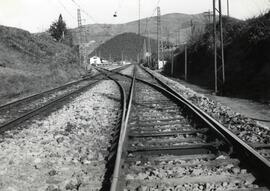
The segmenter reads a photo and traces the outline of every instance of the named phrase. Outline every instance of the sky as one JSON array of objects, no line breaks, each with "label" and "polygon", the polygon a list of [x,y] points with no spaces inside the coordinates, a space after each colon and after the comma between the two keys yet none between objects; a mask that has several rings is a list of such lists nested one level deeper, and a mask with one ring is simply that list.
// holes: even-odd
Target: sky
[{"label": "sky", "polygon": [[[58,19],[59,14],[61,13],[68,28],[72,28],[77,27],[77,10],[79,7],[82,11],[82,24],[105,23],[109,23],[114,24],[119,23],[123,23],[139,19],[139,1],[141,6],[140,17],[143,18],[156,15],[155,8],[159,5],[161,9],[161,14],[174,13],[181,13],[192,14],[201,13],[212,9],[212,0],[0,0],[0,25],[10,26],[24,29],[33,32],[43,32],[47,30],[52,22]],[[247,19],[269,10],[270,6],[270,0],[229,0],[230,8],[230,15],[240,19]],[[222,10],[225,15],[227,12],[227,0],[222,0]],[[118,17],[113,17],[114,12],[117,12]]]}]

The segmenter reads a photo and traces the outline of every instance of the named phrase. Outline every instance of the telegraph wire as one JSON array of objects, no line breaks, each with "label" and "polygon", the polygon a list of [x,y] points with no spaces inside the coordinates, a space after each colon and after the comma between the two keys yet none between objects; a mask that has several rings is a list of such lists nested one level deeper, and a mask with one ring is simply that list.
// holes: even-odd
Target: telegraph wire
[{"label": "telegraph wire", "polygon": [[110,35],[111,34],[110,31],[109,31],[105,28],[101,26],[102,25],[98,23],[97,20],[95,20],[93,16],[91,16],[88,12],[81,8],[81,7],[75,0],[71,0],[82,12],[86,15],[96,24],[97,24],[97,26],[105,32],[106,32]]},{"label": "telegraph wire", "polygon": [[76,20],[76,17],[71,14],[71,13],[61,1],[62,0],[57,0],[58,2],[65,10],[72,18]]},{"label": "telegraph wire", "polygon": [[[154,7],[156,8],[154,8],[152,13],[151,16],[146,18],[145,29],[145,33],[144,34],[148,33],[146,32],[148,29],[148,24],[149,20],[153,17],[157,10],[157,7],[158,7],[161,0],[158,0],[156,4],[157,6]],[[154,22],[156,22],[155,20]]]},{"label": "telegraph wire", "polygon": [[118,5],[115,11],[116,13],[120,13],[119,12],[123,4],[124,0],[118,0]]}]

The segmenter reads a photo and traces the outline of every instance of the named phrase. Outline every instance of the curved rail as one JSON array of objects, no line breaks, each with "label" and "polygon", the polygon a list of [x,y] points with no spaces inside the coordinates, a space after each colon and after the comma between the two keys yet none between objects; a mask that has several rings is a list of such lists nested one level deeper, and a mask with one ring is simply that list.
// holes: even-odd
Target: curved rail
[{"label": "curved rail", "polygon": [[[0,110],[2,110],[6,108],[10,107],[14,105],[16,105],[22,102],[27,101],[32,99],[41,97],[45,95],[53,92],[56,91],[66,88],[70,86],[78,84],[84,81],[90,80],[102,75],[102,74],[99,73],[92,76],[87,76],[89,75],[83,76],[83,78],[82,79],[75,81],[67,83],[61,86],[56,87],[45,91],[28,96],[15,101],[12,101],[6,104],[2,105],[0,105]],[[116,68],[111,71],[117,71],[123,69],[128,66],[122,66],[117,68]]]},{"label": "curved rail", "polygon": [[180,100],[191,108],[197,113],[205,118],[211,125],[225,136],[234,146],[239,153],[239,151],[243,154],[242,159],[247,160],[247,156],[249,158],[250,164],[251,165],[255,167],[256,174],[262,179],[266,181],[269,181],[270,169],[270,161],[269,161],[258,153],[257,151],[242,140],[229,130],[202,110],[178,93],[173,89],[157,78],[151,73],[144,68],[142,69],[148,73],[173,94]]},{"label": "curved rail", "polygon": [[14,128],[14,126],[38,114],[39,113],[59,104],[60,103],[71,96],[72,96],[83,91],[97,83],[99,81],[96,81],[69,93],[61,96],[58,98],[54,100],[50,101],[44,105],[43,105],[40,107],[34,109],[15,119],[4,124],[0,126],[0,133],[1,133],[12,128]]},{"label": "curved rail", "polygon": [[[59,104],[59,103],[72,96],[83,91],[92,86],[98,82],[98,79],[97,81],[91,82],[86,85],[75,90],[60,96],[59,97],[48,102],[42,105],[30,110],[22,115],[16,118],[6,122],[4,124],[0,125],[0,133],[1,133],[12,128],[13,128],[20,123],[38,114],[39,113]],[[70,83],[60,87],[49,90],[44,93],[44,92],[25,98],[11,103],[5,105],[1,107],[0,108],[1,109],[9,108],[15,106],[21,102],[28,101],[26,100],[30,100],[33,98],[40,97],[50,92],[52,92],[64,88],[62,87],[67,87],[78,83],[87,80],[85,79]],[[102,75],[104,74],[100,73],[88,79],[89,80]],[[115,69],[112,71],[117,71],[124,67],[120,67]],[[126,67],[128,66],[123,66]]]},{"label": "curved rail", "polygon": [[[4,109],[13,105],[19,104],[21,102],[26,101],[31,99],[40,97],[46,94],[51,93],[55,91],[60,90],[63,88],[65,88],[72,85],[75,85],[81,82],[90,79],[88,78],[84,79],[81,79],[77,81],[71,82],[58,87],[47,90],[46,91],[31,95],[27,97],[25,97],[21,99],[14,101],[8,103],[0,106],[0,110]],[[90,78],[95,77],[97,76],[93,76]]]},{"label": "curved rail", "polygon": [[115,162],[114,172],[112,178],[112,182],[111,186],[110,191],[117,191],[119,180],[119,176],[121,164],[122,155],[124,146],[126,139],[127,130],[128,118],[131,108],[133,95],[135,83],[135,73],[136,71],[134,67],[131,87],[130,90],[128,102],[126,111],[125,112],[126,114],[122,124],[121,127],[120,135],[118,144],[117,153],[116,159]]},{"label": "curved rail", "polygon": [[[123,133],[123,129],[125,128],[125,120],[126,112],[127,108],[126,103],[127,96],[125,91],[122,85],[116,80],[111,77],[107,74],[104,73],[105,76],[109,79],[114,81],[118,86],[120,90],[121,95],[122,109],[121,123],[120,126],[120,133],[117,133],[119,132],[117,129],[116,132],[117,132],[114,136],[114,139],[118,139],[118,141],[117,145],[121,144],[120,143],[120,137],[121,137]],[[117,163],[119,157],[121,157],[121,155],[120,150],[119,152],[117,148],[116,155],[116,160],[112,162],[114,167],[113,172],[113,178],[112,182],[114,183],[117,181],[118,173],[116,167],[117,166],[121,165]],[[111,176],[112,174],[109,173],[108,177],[104,178],[107,180],[105,180],[103,188],[108,191],[108,187],[110,187],[113,185],[109,183],[111,178]],[[114,156],[109,156],[108,159],[109,157],[108,161],[110,161],[110,159]],[[110,169],[108,169],[109,172]],[[107,167],[109,168],[111,167]]]},{"label": "curved rail", "polygon": [[[147,84],[166,93],[175,98],[179,102],[193,112],[198,116],[207,124],[221,137],[226,140],[227,143],[232,143],[234,149],[234,153],[237,153],[238,157],[244,161],[248,161],[252,168],[253,173],[263,181],[269,186],[270,163],[267,159],[262,156],[253,148],[243,141],[238,137],[210,116],[204,112],[199,108],[185,98],[160,80],[153,76],[164,88],[141,79],[136,79],[139,81]],[[119,73],[117,74],[131,78],[131,76],[126,75]],[[111,189],[112,191],[116,190],[115,187]],[[128,115],[125,116],[128,118]],[[120,160],[122,159],[117,159]]]}]

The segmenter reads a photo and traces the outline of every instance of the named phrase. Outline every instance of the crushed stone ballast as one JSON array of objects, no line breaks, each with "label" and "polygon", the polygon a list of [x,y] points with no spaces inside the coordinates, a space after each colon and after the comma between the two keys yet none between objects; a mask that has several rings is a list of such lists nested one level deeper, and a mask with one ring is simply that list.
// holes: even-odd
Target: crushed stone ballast
[{"label": "crushed stone ballast", "polygon": [[1,137],[0,148],[0,190],[27,190],[31,191],[42,190],[50,191],[55,190],[59,190],[63,191],[68,190],[89,190],[94,189],[99,190],[102,186],[105,172],[106,158],[108,154],[107,150],[110,144],[111,136],[113,129],[120,119],[120,92],[115,82],[107,80],[101,82],[97,85],[58,110],[45,117],[36,117],[32,119],[27,128],[17,131],[8,131]]}]

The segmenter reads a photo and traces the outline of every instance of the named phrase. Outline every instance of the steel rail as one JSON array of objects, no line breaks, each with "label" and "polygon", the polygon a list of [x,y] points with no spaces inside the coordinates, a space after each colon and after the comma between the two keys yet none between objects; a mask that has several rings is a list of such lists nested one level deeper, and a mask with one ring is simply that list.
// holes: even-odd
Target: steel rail
[{"label": "steel rail", "polygon": [[[78,84],[81,82],[93,79],[102,75],[102,74],[99,73],[92,76],[87,76],[86,74],[86,77],[82,79],[75,81],[67,83],[61,86],[56,87],[42,92],[38,93],[22,98],[15,101],[12,101],[6,104],[2,105],[0,105],[0,110],[2,110],[6,108],[10,107],[14,105],[20,104],[22,102],[27,101],[32,99],[41,97],[47,94],[51,93],[55,91],[60,90],[67,87]],[[114,71],[121,70],[123,67],[123,69],[128,66],[123,66],[116,68],[111,71]]]},{"label": "steel rail", "polygon": [[[221,132],[210,123],[208,121],[206,118],[191,107],[187,107],[198,116],[209,126],[218,134],[218,136],[225,140],[225,143],[226,141],[228,145],[231,145],[229,149],[229,154],[233,152],[233,147],[230,141],[224,136],[222,132]],[[165,89],[157,85],[151,83],[142,79],[138,78],[135,78],[139,81],[155,88],[162,92],[164,92],[178,101],[180,101],[182,104],[182,100],[180,100],[174,92],[171,92],[166,89],[167,85],[165,83]],[[126,77],[131,78],[131,76],[116,72],[112,71],[107,71],[109,72],[113,72],[119,75],[124,76]],[[134,68],[136,68],[135,66]],[[106,70],[105,68],[104,70]],[[184,106],[186,106],[185,104]]]},{"label": "steel rail", "polygon": [[[2,133],[5,131],[15,127],[15,126],[24,121],[31,118],[32,117],[43,111],[44,111],[54,106],[55,106],[69,97],[81,92],[90,87],[96,84],[100,80],[95,80],[97,81],[91,82],[84,86],[65,94],[60,96],[57,98],[50,101],[49,101],[41,106],[38,107],[29,111],[13,120],[5,122],[4,124],[0,125],[0,133]],[[103,73],[99,73],[91,78],[91,79],[103,75]],[[114,72],[120,70],[124,67],[120,67],[113,70]],[[22,101],[20,100],[16,102],[14,102],[14,105]],[[11,104],[8,105],[11,106]]]},{"label": "steel rail", "polygon": [[7,122],[0,126],[0,133],[1,133],[12,128],[22,122],[36,115],[41,112],[46,110],[52,107],[53,106],[55,106],[66,99],[76,94],[81,92],[94,85],[100,81],[94,81],[80,88],[69,93],[63,95],[56,99],[50,101],[46,103],[46,104],[32,110],[17,118],[13,120]]},{"label": "steel rail", "polygon": [[[161,84],[164,88],[160,86],[150,83],[142,79],[136,79],[139,81],[147,84],[155,88],[168,93],[171,97],[172,96],[181,103],[195,113],[205,122],[220,135],[225,138],[226,142],[232,143],[234,149],[234,153],[237,153],[238,157],[247,162],[252,166],[253,173],[263,181],[269,186],[270,165],[270,161],[269,161],[261,155],[253,148],[243,141],[238,137],[217,121],[210,116],[188,100],[178,93],[173,89],[145,69],[142,68]],[[115,72],[118,74],[126,77],[131,78],[131,76]]]},{"label": "steel rail", "polygon": [[[88,80],[89,79],[80,79],[80,80],[68,83],[61,86],[58,86],[58,87],[47,90],[46,91],[31,95],[15,101],[10,102],[6,104],[0,106],[0,110],[4,109],[13,105],[19,104],[21,102],[29,100],[35,98],[37,98],[52,92],[55,91],[59,90],[63,88],[67,88],[66,87],[80,83],[80,82]],[[92,76],[93,78],[97,76]]]},{"label": "steel rail", "polygon": [[110,191],[117,191],[119,186],[120,166],[121,168],[122,161],[122,157],[124,146],[126,139],[128,119],[129,114],[130,114],[133,96],[135,84],[135,76],[136,71],[135,66],[133,72],[132,82],[129,94],[129,98],[127,106],[125,118],[123,122],[124,122],[121,126],[120,136],[119,139],[117,151],[117,154],[115,162],[114,170],[112,178],[112,182],[111,186]]},{"label": "steel rail", "polygon": [[213,126],[219,131],[233,144],[237,151],[239,151],[244,155],[239,155],[239,158],[240,157],[244,160],[250,161],[250,163],[249,164],[253,166],[256,174],[264,181],[268,184],[269,184],[270,176],[270,161],[265,158],[261,155],[253,148],[242,140],[240,138],[225,127],[216,120],[206,113],[199,108],[199,107],[192,103],[177,92],[172,88],[163,82],[151,73],[146,69],[142,67],[141,67],[162,85],[168,89],[168,91],[175,95],[176,97],[195,111],[201,116],[202,116]]},{"label": "steel rail", "polygon": [[[124,150],[125,141],[127,137],[126,135],[128,130],[127,131],[127,126],[129,118],[129,116],[132,100],[133,90],[131,95],[130,93],[130,96],[127,113],[125,118],[126,118],[124,127],[123,128],[123,133],[120,141],[118,142],[120,143],[118,149],[119,153],[117,158],[116,163],[114,170],[114,175],[112,185],[110,191],[118,191],[121,186],[119,183],[120,170],[122,162],[123,162],[122,158],[123,148]],[[135,85],[135,81],[137,80],[155,88],[164,93],[168,94],[176,99],[177,99],[176,97],[165,89],[159,86],[155,85],[152,84],[146,81],[136,78],[136,74],[134,71],[132,79],[132,89],[133,89]],[[121,75],[126,77],[130,78],[132,77],[124,74],[121,74]],[[221,138],[226,140],[227,141],[226,138],[221,135]],[[211,124],[207,123],[208,126],[211,126]],[[134,70],[136,70],[136,67],[134,67]],[[230,144],[230,142],[228,142],[226,143]],[[228,151],[231,152],[231,151],[232,150]]]},{"label": "steel rail", "polygon": [[[120,132],[115,135],[114,138],[114,139],[118,139],[117,147],[120,143],[120,137],[123,136],[123,130],[125,127],[125,119],[127,108],[127,104],[126,99],[127,101],[127,96],[123,86],[116,80],[111,77],[106,73],[103,73],[107,78],[114,81],[118,86],[120,90],[121,96],[122,112],[120,128]],[[117,149],[116,154],[116,158],[113,162],[114,164],[114,168],[112,177],[113,177],[111,181],[112,183],[113,184],[109,183],[110,187],[118,181],[118,173],[116,167],[120,165],[118,161],[121,156],[120,150]],[[108,185],[108,182],[106,182],[105,185],[106,186]],[[109,189],[106,187],[105,190]],[[108,161],[110,161],[109,159]],[[117,135],[118,134],[120,135]]]},{"label": "steel rail", "polygon": [[[58,97],[43,104],[23,114],[16,118],[6,122],[0,125],[0,133],[12,128],[22,122],[38,114],[38,113],[48,109],[52,106],[71,96],[74,94],[81,92],[79,91],[84,91],[84,89],[90,86],[94,83],[92,82],[84,86],[72,91],[59,96]],[[77,84],[83,81],[92,79],[96,79],[95,78],[103,75],[103,73],[99,73],[87,79],[84,79],[66,84],[63,86],[52,89],[44,92],[27,97],[23,99],[12,102],[0,107],[0,111],[2,109],[8,109],[22,103],[23,102],[31,99],[37,97],[37,99],[47,94],[48,93],[62,89],[62,88]],[[111,71],[116,71],[121,70],[121,69],[126,67],[127,66],[116,68]]]}]

